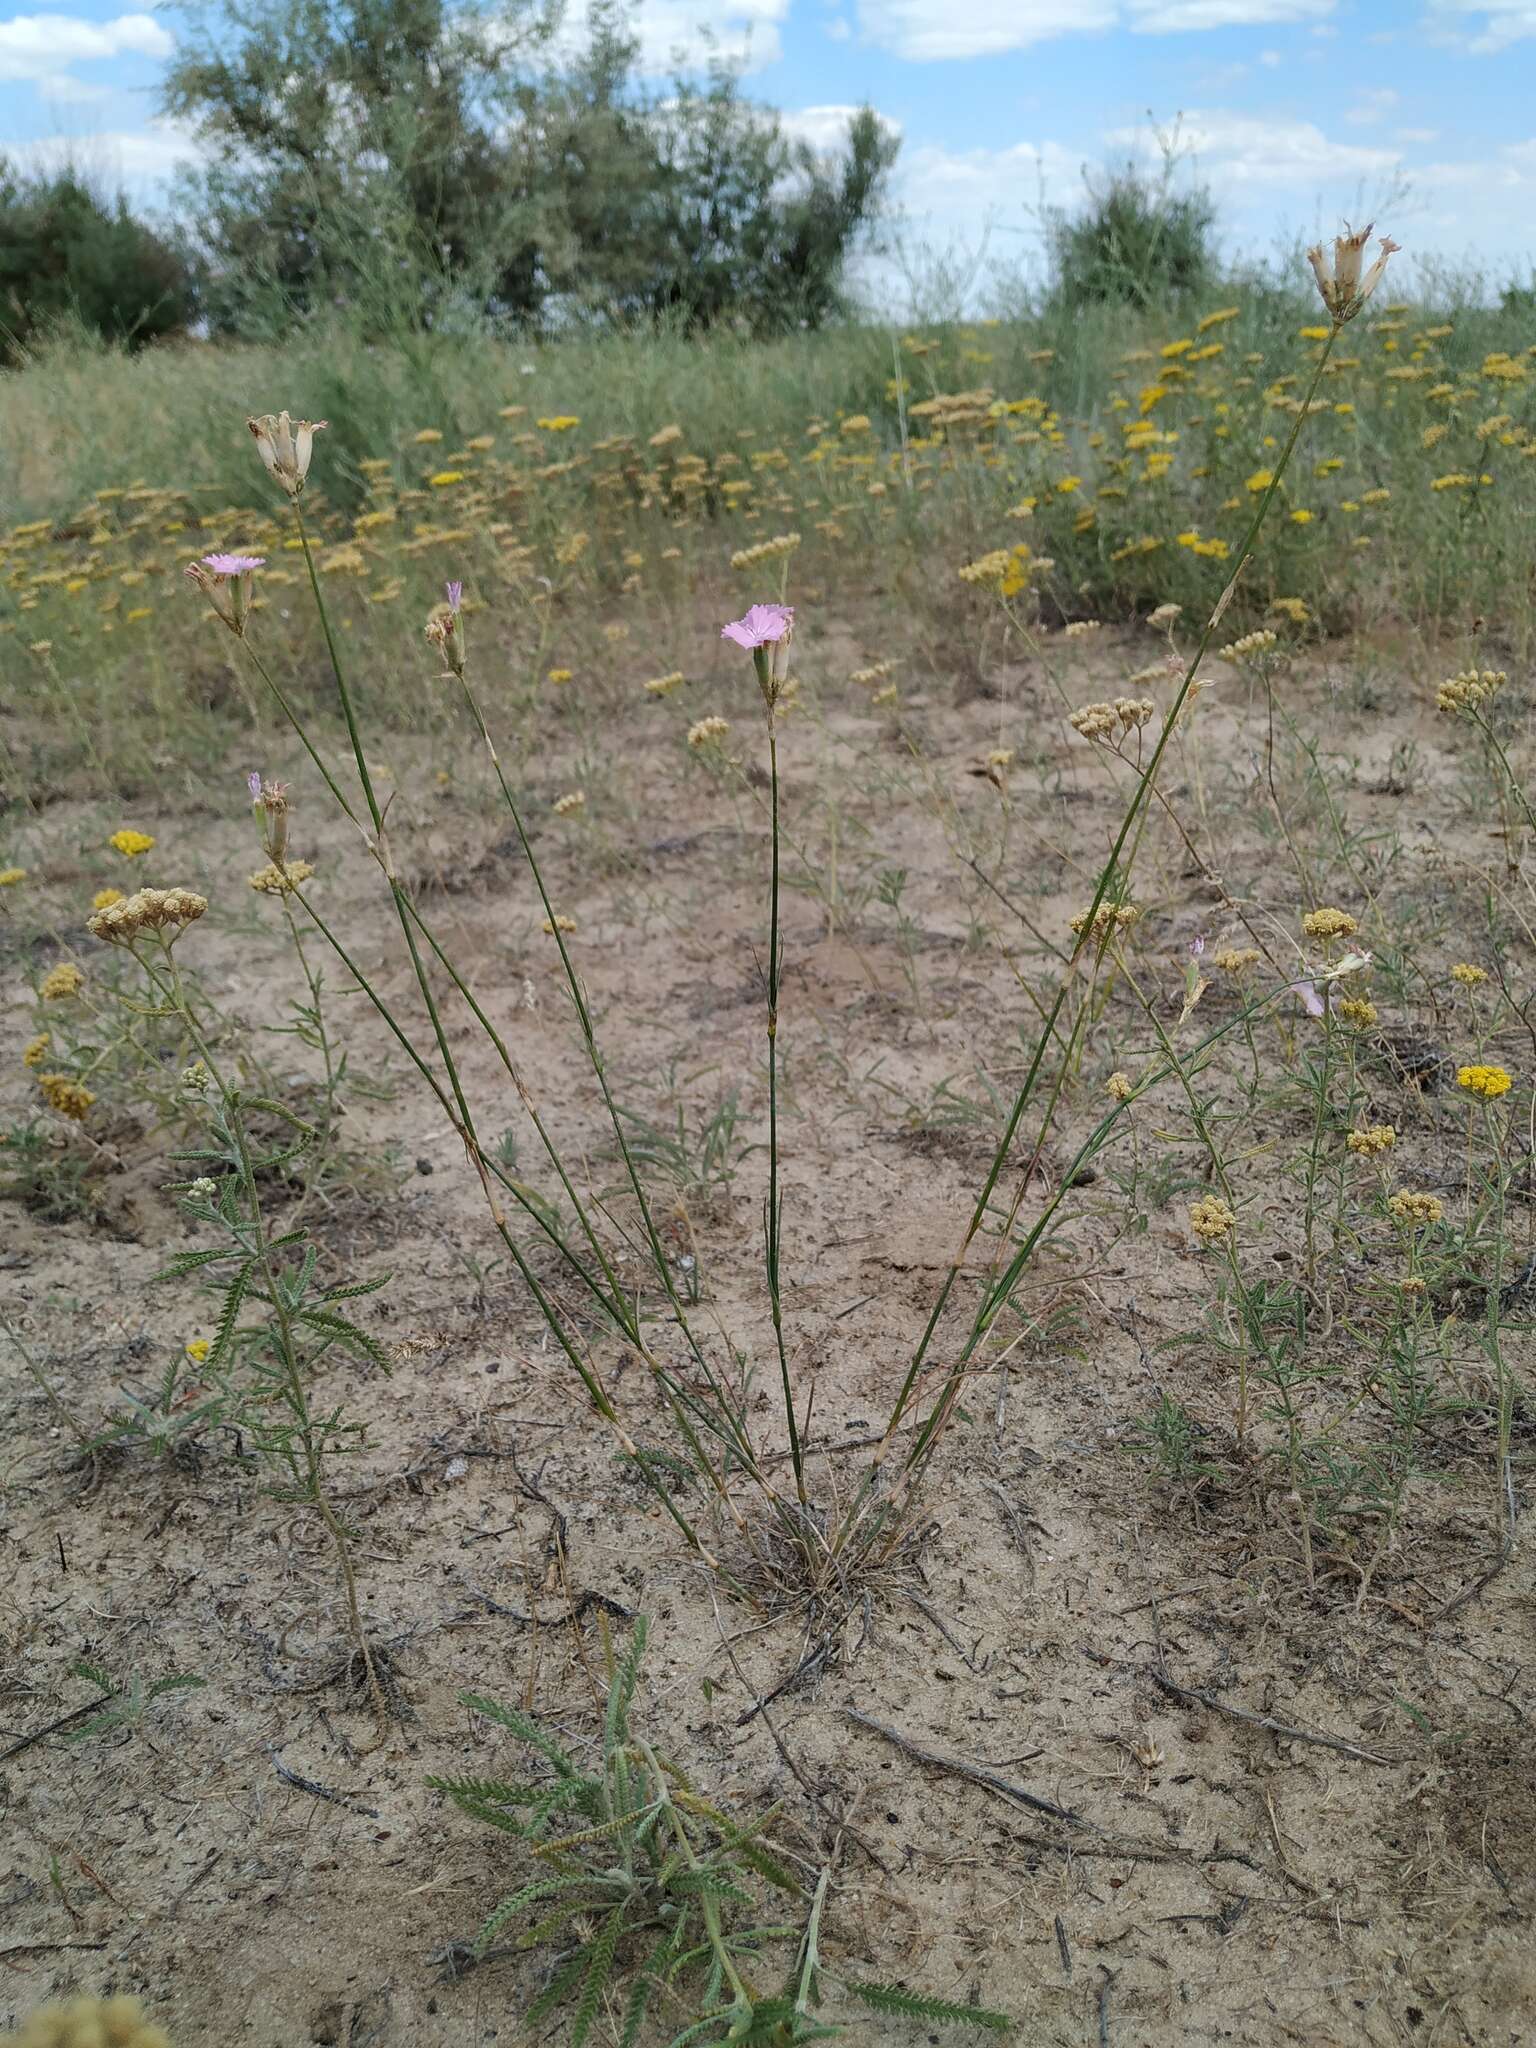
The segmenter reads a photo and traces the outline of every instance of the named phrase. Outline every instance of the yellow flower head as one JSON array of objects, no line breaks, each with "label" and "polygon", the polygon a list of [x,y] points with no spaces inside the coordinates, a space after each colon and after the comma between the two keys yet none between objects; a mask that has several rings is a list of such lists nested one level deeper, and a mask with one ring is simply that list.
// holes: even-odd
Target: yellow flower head
[{"label": "yellow flower head", "polygon": [[123,891],[112,887],[107,887],[95,893],[92,899],[92,909],[98,911],[106,909],[123,900]]},{"label": "yellow flower head", "polygon": [[1450,968],[1451,979],[1465,987],[1471,988],[1486,983],[1489,978],[1486,970],[1471,963],[1457,963]]},{"label": "yellow flower head", "polygon": [[1499,1066],[1475,1064],[1459,1068],[1457,1076],[1458,1085],[1468,1092],[1485,1100],[1492,1100],[1507,1094],[1513,1083],[1508,1072]]},{"label": "yellow flower head", "polygon": [[126,858],[132,859],[143,855],[153,848],[156,842],[154,837],[132,828],[123,828],[111,835],[108,844]]},{"label": "yellow flower head", "polygon": [[1135,1085],[1130,1076],[1122,1070],[1116,1070],[1108,1078],[1105,1084],[1106,1091],[1115,1102],[1123,1103],[1129,1100],[1135,1092]]},{"label": "yellow flower head", "polygon": [[1302,931],[1310,938],[1328,941],[1339,938],[1353,937],[1359,930],[1358,921],[1348,913],[1333,907],[1324,907],[1303,916]]},{"label": "yellow flower head", "polygon": [[27,1043],[22,1054],[23,1065],[27,1068],[34,1069],[41,1065],[46,1056],[51,1043],[50,1035],[44,1033],[36,1036]]},{"label": "yellow flower head", "polygon": [[1202,1245],[1213,1245],[1227,1238],[1234,1230],[1236,1219],[1234,1213],[1225,1200],[1216,1196],[1206,1196],[1191,1204],[1188,1213],[1190,1227]]},{"label": "yellow flower head", "polygon": [[1392,1149],[1396,1141],[1395,1128],[1389,1125],[1374,1125],[1364,1129],[1354,1130],[1347,1135],[1346,1141],[1347,1149],[1354,1154],[1370,1157],[1377,1156]]},{"label": "yellow flower head", "polygon": [[70,1076],[57,1073],[43,1073],[38,1075],[38,1086],[49,1107],[72,1121],[82,1121],[97,1098],[90,1090]]},{"label": "yellow flower head", "polygon": [[47,2005],[31,2014],[17,2035],[4,2037],[15,2048],[172,2048],[168,2034],[148,2020],[137,1998],[121,1994],[103,2000],[85,1994]]},{"label": "yellow flower head", "polygon": [[1404,1190],[1389,1197],[1388,1208],[1395,1220],[1418,1225],[1430,1225],[1439,1222],[1443,1216],[1443,1205],[1437,1197],[1422,1191]]},{"label": "yellow flower head", "polygon": [[292,892],[310,879],[315,872],[311,863],[301,860],[288,860],[281,867],[275,863],[269,863],[249,876],[248,881],[251,889],[260,893],[279,895]]},{"label": "yellow flower head", "polygon": [[39,997],[45,1001],[65,1001],[78,994],[84,982],[84,975],[78,966],[69,961],[57,965],[46,974],[39,985]]},{"label": "yellow flower head", "polygon": [[0,887],[7,887],[14,886],[26,879],[27,870],[18,866],[12,866],[0,870]]},{"label": "yellow flower head", "polygon": [[185,1344],[185,1352],[188,1359],[199,1364],[206,1362],[211,1350],[211,1341],[204,1338],[195,1338]]}]

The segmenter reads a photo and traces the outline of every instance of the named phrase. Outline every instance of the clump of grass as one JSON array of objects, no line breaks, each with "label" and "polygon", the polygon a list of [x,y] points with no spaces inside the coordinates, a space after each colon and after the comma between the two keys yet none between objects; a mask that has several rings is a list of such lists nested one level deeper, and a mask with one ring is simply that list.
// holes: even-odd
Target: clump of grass
[{"label": "clump of grass", "polygon": [[[1002,2014],[834,1973],[824,1960],[822,1923],[832,1876],[830,1865],[804,1877],[789,1865],[803,1862],[773,1839],[774,1808],[743,1824],[726,1815],[632,1727],[631,1715],[648,1633],[642,1616],[621,1659],[610,1657],[600,1753],[585,1767],[522,1710],[468,1693],[460,1702],[540,1757],[545,1774],[531,1780],[474,1776],[428,1779],[467,1815],[521,1841],[532,1859],[527,1876],[489,1913],[463,1958],[478,1963],[495,1954],[551,1949],[543,1986],[521,2016],[530,2027],[567,2006],[570,2048],[583,2048],[603,2012],[613,2013],[620,2048],[631,2048],[653,2012],[672,2048],[694,2041],[747,2042],[784,2048],[841,2034],[816,2017],[829,1984],[874,2011],[922,2024],[1005,2031],[1010,2023]],[[766,1918],[756,1895],[764,1884],[777,1896],[780,1918]],[[776,1948],[783,1957],[773,1989],[767,1982]]]}]

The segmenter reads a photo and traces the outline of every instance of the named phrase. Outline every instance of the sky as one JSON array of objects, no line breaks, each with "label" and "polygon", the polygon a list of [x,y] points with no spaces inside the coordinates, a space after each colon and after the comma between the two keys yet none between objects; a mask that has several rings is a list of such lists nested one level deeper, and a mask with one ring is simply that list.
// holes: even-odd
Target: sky
[{"label": "sky", "polygon": [[[837,140],[852,108],[866,102],[901,132],[895,239],[916,271],[935,254],[959,271],[1039,264],[1039,206],[1074,201],[1086,170],[1156,153],[1155,131],[1176,132],[1187,169],[1211,186],[1227,251],[1259,257],[1374,216],[1414,260],[1480,269],[1488,277],[1528,276],[1536,262],[1536,0],[642,0],[636,19],[648,67],[663,74],[678,53],[697,53],[706,26],[742,67],[747,94],[782,109],[792,129],[819,145]],[[175,43],[175,11],[125,11],[112,0],[80,0],[71,13],[6,12],[0,0],[0,152],[33,164],[70,149],[142,205],[165,204],[167,177],[195,153],[190,138],[156,115],[156,86]]]}]

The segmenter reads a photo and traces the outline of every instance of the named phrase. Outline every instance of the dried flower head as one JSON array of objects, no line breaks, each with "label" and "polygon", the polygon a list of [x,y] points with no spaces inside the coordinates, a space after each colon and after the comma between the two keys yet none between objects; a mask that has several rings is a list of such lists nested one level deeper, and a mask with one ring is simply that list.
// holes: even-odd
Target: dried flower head
[{"label": "dried flower head", "polygon": [[553,935],[557,932],[561,934],[574,934],[578,928],[576,920],[565,915],[557,914],[552,918],[547,918],[542,921],[542,928],[546,934]]},{"label": "dried flower head", "polygon": [[206,897],[182,888],[166,889],[142,889],[92,915],[86,922],[86,928],[94,937],[112,943],[129,943],[146,929],[167,930],[180,928],[202,917],[209,906]]},{"label": "dried flower head", "polygon": [[76,997],[83,986],[85,977],[81,969],[73,962],[63,962],[50,969],[39,984],[38,992],[40,999],[46,1002],[64,1001]]},{"label": "dried flower head", "polygon": [[722,741],[730,730],[729,721],[717,715],[709,715],[691,724],[687,736],[687,743],[690,748],[698,750],[715,745]]},{"label": "dried flower head", "polygon": [[1225,948],[1212,955],[1212,964],[1219,970],[1225,973],[1235,975],[1258,963],[1261,957],[1259,949],[1254,947],[1242,948]]},{"label": "dried flower head", "polygon": [[1188,1219],[1192,1230],[1202,1245],[1211,1245],[1227,1239],[1235,1228],[1236,1216],[1225,1200],[1216,1196],[1206,1196],[1196,1200],[1188,1209]]},{"label": "dried flower head", "polygon": [[1437,690],[1437,709],[1451,715],[1472,711],[1491,699],[1507,682],[1507,674],[1502,671],[1468,669],[1446,680]]},{"label": "dried flower head", "polygon": [[314,435],[327,427],[327,422],[293,421],[285,410],[281,414],[251,417],[247,424],[256,441],[258,451],[269,473],[290,497],[297,498],[303,489],[310,465]]},{"label": "dried flower head", "polygon": [[1361,271],[1363,254],[1372,232],[1373,223],[1357,233],[1347,229],[1345,233],[1335,238],[1331,267],[1321,243],[1306,251],[1323,301],[1336,329],[1355,317],[1378,285],[1390,256],[1400,247],[1388,237],[1379,238],[1379,255],[1362,280]]},{"label": "dried flower head", "polygon": [[765,561],[786,556],[799,547],[802,538],[797,531],[778,535],[733,553],[730,559],[730,566],[737,570],[754,567]]},{"label": "dried flower head", "polygon": [[1469,1093],[1485,1100],[1497,1099],[1509,1091],[1512,1085],[1511,1075],[1504,1069],[1496,1065],[1475,1064],[1461,1067],[1457,1074],[1458,1085]]},{"label": "dried flower head", "polygon": [[1077,914],[1070,922],[1070,928],[1074,934],[1081,936],[1090,930],[1093,938],[1102,942],[1117,931],[1127,929],[1137,921],[1141,914],[1139,907],[1128,904],[1101,903],[1090,919],[1088,911]]},{"label": "dried flower head", "polygon": [[1396,1132],[1393,1126],[1380,1124],[1349,1132],[1346,1138],[1347,1149],[1356,1155],[1370,1157],[1378,1156],[1392,1149],[1396,1141]]},{"label": "dried flower head", "polygon": [[1272,629],[1262,628],[1249,632],[1219,650],[1219,658],[1230,661],[1256,658],[1273,650],[1278,644],[1278,636]]},{"label": "dried flower head", "polygon": [[578,789],[564,794],[553,801],[552,809],[557,816],[566,817],[578,814],[585,808],[586,800],[585,791]]},{"label": "dried flower head", "polygon": [[674,671],[668,675],[648,680],[643,685],[646,694],[659,698],[670,695],[684,684],[686,675],[681,671]]},{"label": "dried flower head", "polygon": [[40,1066],[47,1055],[51,1044],[50,1034],[42,1033],[31,1039],[24,1048],[22,1056],[22,1065],[30,1070]]},{"label": "dried flower head", "polygon": [[1327,942],[1356,935],[1359,930],[1358,921],[1351,915],[1334,907],[1323,907],[1302,916],[1302,928],[1307,937]]},{"label": "dried flower head", "polygon": [[1114,702],[1114,712],[1122,728],[1127,732],[1144,727],[1155,717],[1157,708],[1154,700],[1146,697],[1139,698],[1119,697]]},{"label": "dried flower head", "polygon": [[1106,1093],[1117,1103],[1123,1103],[1131,1099],[1135,1092],[1135,1085],[1131,1077],[1122,1070],[1116,1070],[1108,1078],[1105,1084]]},{"label": "dried flower head", "polygon": [[1093,742],[1105,741],[1114,737],[1120,727],[1115,703],[1101,700],[1083,706],[1070,714],[1068,722],[1079,735]]},{"label": "dried flower head", "polygon": [[248,885],[253,891],[274,895],[290,894],[310,879],[316,871],[311,863],[301,860],[294,860],[281,864],[274,862],[270,863],[248,876]]},{"label": "dried flower head", "polygon": [[38,1086],[49,1107],[70,1120],[82,1121],[97,1098],[89,1089],[71,1076],[51,1072],[38,1074]]},{"label": "dried flower head", "polygon": [[1443,1218],[1443,1204],[1437,1197],[1424,1191],[1403,1190],[1389,1197],[1388,1210],[1397,1221],[1418,1225],[1433,1225]]},{"label": "dried flower head", "polygon": [[84,1995],[44,2006],[29,2017],[15,2036],[7,2036],[12,2048],[171,2048],[170,2036],[148,2020],[137,1998],[119,1994],[104,2000]]},{"label": "dried flower head", "polygon": [[1181,615],[1183,607],[1176,603],[1166,602],[1158,605],[1148,616],[1147,624],[1155,629],[1171,627]]}]

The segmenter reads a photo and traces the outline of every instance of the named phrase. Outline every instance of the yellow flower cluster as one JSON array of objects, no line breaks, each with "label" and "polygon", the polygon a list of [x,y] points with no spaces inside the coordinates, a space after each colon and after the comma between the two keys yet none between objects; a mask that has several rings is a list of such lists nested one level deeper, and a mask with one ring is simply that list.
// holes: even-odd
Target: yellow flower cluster
[{"label": "yellow flower cluster", "polygon": [[267,864],[249,876],[248,883],[252,891],[274,895],[291,893],[312,877],[315,871],[311,863],[301,860],[290,860],[280,866],[275,862]]},{"label": "yellow flower cluster", "polygon": [[[1139,907],[1128,904],[1117,905],[1102,903],[1091,917],[1091,935],[1101,942],[1117,931],[1127,929],[1137,921],[1141,914]],[[1090,930],[1090,915],[1085,911],[1071,918],[1070,928],[1078,937]]]},{"label": "yellow flower cluster", "polygon": [[153,849],[156,843],[154,837],[132,828],[122,828],[111,835],[108,844],[126,858],[137,858]]},{"label": "yellow flower cluster", "polygon": [[1323,907],[1302,916],[1302,929],[1307,937],[1327,942],[1356,935],[1359,930],[1359,923],[1352,915],[1333,907]]},{"label": "yellow flower cluster", "polygon": [[787,556],[801,545],[801,535],[797,532],[789,532],[733,552],[729,564],[735,571],[753,567],[763,562]]},{"label": "yellow flower cluster", "polygon": [[1392,1149],[1397,1141],[1395,1127],[1388,1125],[1373,1125],[1366,1128],[1351,1131],[1346,1138],[1347,1149],[1354,1154],[1370,1157],[1378,1156]]},{"label": "yellow flower cluster", "polygon": [[70,1120],[82,1121],[97,1098],[92,1091],[70,1076],[53,1072],[38,1074],[38,1086],[49,1107]]},{"label": "yellow flower cluster", "polygon": [[1219,658],[1229,661],[1250,659],[1269,652],[1278,645],[1278,635],[1271,629],[1264,628],[1254,630],[1223,647],[1219,652]]},{"label": "yellow flower cluster", "polygon": [[1471,963],[1457,963],[1450,968],[1450,978],[1462,986],[1470,988],[1486,983],[1489,978],[1486,970]]},{"label": "yellow flower cluster", "polygon": [[646,681],[643,686],[646,693],[655,697],[666,697],[685,684],[685,677],[683,671],[674,671],[667,675]]},{"label": "yellow flower cluster", "polygon": [[148,2020],[138,1999],[124,1994],[104,1999],[83,1995],[42,2007],[23,2022],[20,2032],[3,2037],[10,2048],[171,2048],[170,2036]]},{"label": "yellow flower cluster", "polygon": [[1202,1245],[1212,1245],[1227,1239],[1234,1230],[1236,1219],[1234,1212],[1225,1200],[1216,1196],[1206,1196],[1197,1200],[1189,1207],[1188,1218],[1191,1229]]},{"label": "yellow flower cluster", "polygon": [[161,930],[184,926],[202,917],[208,908],[207,898],[181,887],[167,890],[143,889],[93,914],[86,922],[87,931],[99,939],[114,943],[127,943],[147,929]]},{"label": "yellow flower cluster", "polygon": [[1105,1084],[1106,1091],[1111,1098],[1118,1103],[1123,1103],[1131,1099],[1135,1091],[1135,1085],[1130,1075],[1122,1070],[1115,1070],[1108,1078]]},{"label": "yellow flower cluster", "polygon": [[78,966],[71,962],[63,962],[50,969],[39,984],[38,992],[40,999],[46,1002],[67,1000],[77,996],[84,984],[84,974]]},{"label": "yellow flower cluster", "polygon": [[1494,1100],[1506,1094],[1512,1086],[1512,1078],[1506,1070],[1496,1065],[1474,1064],[1461,1067],[1457,1074],[1458,1086],[1483,1100]]},{"label": "yellow flower cluster", "polygon": [[1225,948],[1212,955],[1212,964],[1222,972],[1235,975],[1258,963],[1262,955],[1256,947],[1242,948]]},{"label": "yellow flower cluster", "polygon": [[1503,686],[1507,680],[1506,672],[1489,670],[1466,670],[1443,682],[1437,692],[1437,709],[1453,715],[1474,709],[1491,699]]},{"label": "yellow flower cluster", "polygon": [[1415,1225],[1431,1225],[1443,1220],[1443,1204],[1438,1198],[1426,1192],[1409,1190],[1396,1193],[1389,1198],[1388,1205],[1389,1212],[1398,1221]]}]

